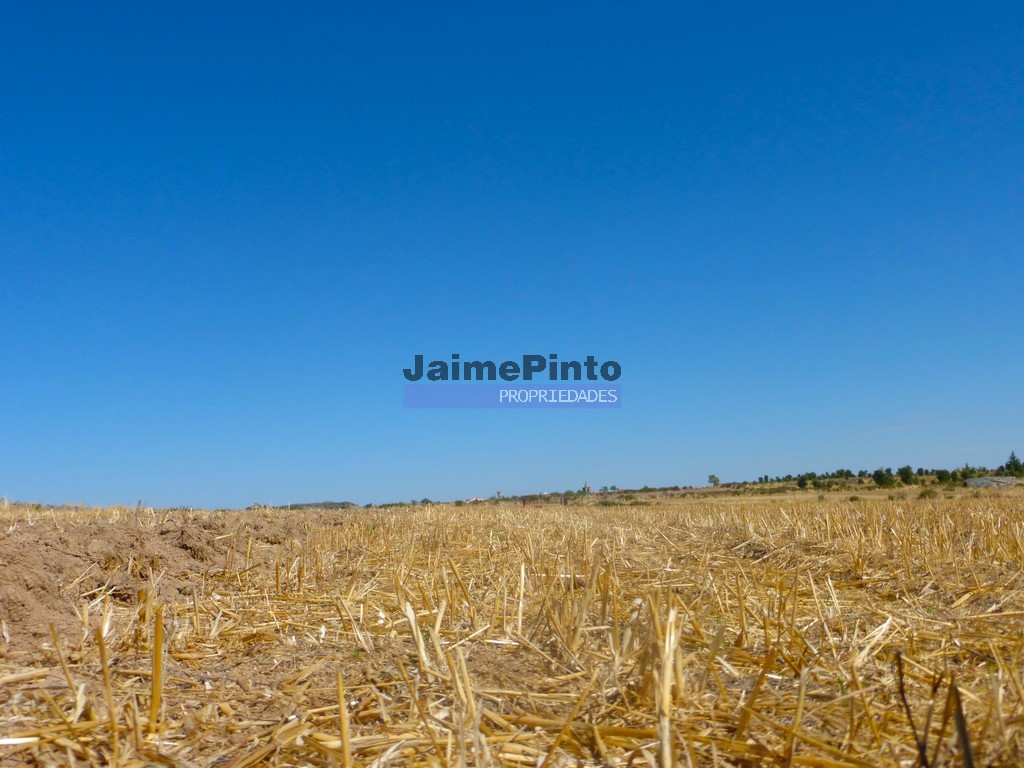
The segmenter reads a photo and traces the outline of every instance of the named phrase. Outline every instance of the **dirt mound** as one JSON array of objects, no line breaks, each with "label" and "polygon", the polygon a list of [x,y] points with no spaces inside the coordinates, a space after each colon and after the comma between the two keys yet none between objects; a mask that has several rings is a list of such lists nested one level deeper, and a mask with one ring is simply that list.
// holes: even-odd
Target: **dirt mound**
[{"label": "dirt mound", "polygon": [[82,637],[86,607],[93,618],[100,616],[104,598],[123,606],[136,606],[140,590],[148,590],[163,602],[174,602],[191,593],[202,574],[224,568],[230,556],[245,557],[252,541],[261,544],[254,557],[268,558],[276,548],[292,546],[303,539],[312,526],[332,524],[346,512],[318,510],[287,513],[271,510],[246,512],[83,510],[50,514],[27,508],[17,513],[12,509],[0,524],[0,618],[9,636],[11,649],[30,647],[49,637],[51,621],[62,635]]},{"label": "dirt mound", "polygon": [[61,557],[47,556],[46,548],[37,541],[27,547],[23,541],[8,547],[9,537],[5,537],[0,543],[0,619],[4,623],[4,630],[14,644],[48,632],[49,622],[53,621],[63,633],[74,627],[74,611],[69,602],[61,596],[58,573],[62,568]]},{"label": "dirt mound", "polygon": [[33,644],[50,635],[51,621],[62,635],[76,636],[83,632],[83,618],[87,609],[99,616],[104,598],[123,604],[135,604],[140,590],[149,589],[162,598],[177,597],[191,589],[192,577],[210,567],[210,563],[224,548],[224,544],[201,525],[180,520],[161,523],[139,519],[99,519],[84,516],[80,519],[62,519],[59,524],[49,517],[9,519],[0,531],[0,618],[5,624],[13,649]]}]

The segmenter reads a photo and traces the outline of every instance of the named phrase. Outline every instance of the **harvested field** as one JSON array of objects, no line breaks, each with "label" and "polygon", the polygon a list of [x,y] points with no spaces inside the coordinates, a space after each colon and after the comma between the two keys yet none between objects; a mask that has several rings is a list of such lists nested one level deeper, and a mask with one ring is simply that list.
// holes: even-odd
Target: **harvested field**
[{"label": "harvested field", "polygon": [[6,508],[0,516],[0,760],[12,765],[251,766],[259,765],[702,766],[861,766],[964,765],[967,748],[978,766],[1024,764],[1024,496],[993,492],[992,496],[928,500],[733,499],[661,501],[649,506],[595,507],[432,506],[399,509],[301,512],[183,512]]}]

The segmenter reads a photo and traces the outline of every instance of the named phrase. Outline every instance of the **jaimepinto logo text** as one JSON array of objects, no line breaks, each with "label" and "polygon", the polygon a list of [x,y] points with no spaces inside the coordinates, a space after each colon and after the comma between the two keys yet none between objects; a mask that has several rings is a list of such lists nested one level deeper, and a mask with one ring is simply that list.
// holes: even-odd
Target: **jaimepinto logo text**
[{"label": "jaimepinto logo text", "polygon": [[404,369],[404,377],[411,382],[424,380],[435,382],[448,381],[495,381],[499,378],[507,382],[520,381],[533,381],[535,376],[541,379],[546,372],[549,381],[596,381],[600,379],[606,381],[617,381],[621,375],[621,366],[615,361],[600,362],[590,354],[582,362],[573,360],[560,361],[556,354],[545,355],[523,355],[521,360],[508,360],[498,363],[487,360],[462,361],[459,354],[452,354],[450,361],[434,360],[425,365],[424,355],[416,354],[412,367]]},{"label": "jaimepinto logo text", "polygon": [[416,354],[410,367],[403,368],[405,408],[617,408],[621,406],[621,387],[617,384],[622,374],[621,364],[613,360],[600,360],[591,354],[581,360],[561,359],[555,354],[529,354],[501,361],[485,360],[463,360],[459,354],[452,354],[449,358],[427,360],[423,354]]}]

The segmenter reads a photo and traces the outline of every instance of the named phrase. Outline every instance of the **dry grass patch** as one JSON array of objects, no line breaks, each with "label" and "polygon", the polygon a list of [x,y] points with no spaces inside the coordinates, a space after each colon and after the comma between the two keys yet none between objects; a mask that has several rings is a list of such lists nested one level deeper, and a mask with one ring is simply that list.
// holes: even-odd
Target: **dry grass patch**
[{"label": "dry grass patch", "polygon": [[660,502],[650,507],[431,507],[327,513],[169,513],[120,510],[5,511],[0,522],[0,759],[39,765],[466,765],[777,765],[812,766],[963,765],[969,747],[978,766],[1022,764],[1024,621],[1024,506],[1015,495],[957,499],[826,501],[779,499]]}]

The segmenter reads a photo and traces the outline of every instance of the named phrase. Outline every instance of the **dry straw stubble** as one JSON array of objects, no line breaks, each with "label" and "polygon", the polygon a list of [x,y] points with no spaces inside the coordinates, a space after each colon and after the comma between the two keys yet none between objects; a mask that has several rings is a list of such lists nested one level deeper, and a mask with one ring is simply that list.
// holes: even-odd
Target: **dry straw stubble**
[{"label": "dry straw stubble", "polygon": [[[1020,765],[1022,710],[1024,504],[1016,496],[928,500],[667,499],[648,506],[594,507],[435,506],[336,513],[204,512],[55,511],[44,516],[9,507],[0,546],[28,546],[18,530],[81,551],[84,576],[65,573],[55,586],[68,614],[36,642],[23,642],[32,622],[5,602],[8,633],[0,663],[0,758],[32,764],[305,765],[523,766],[592,764],[866,766],[961,765],[968,747],[978,765]],[[129,525],[138,549],[89,561],[89,543],[76,538]],[[164,538],[178,549],[153,546]]]}]

